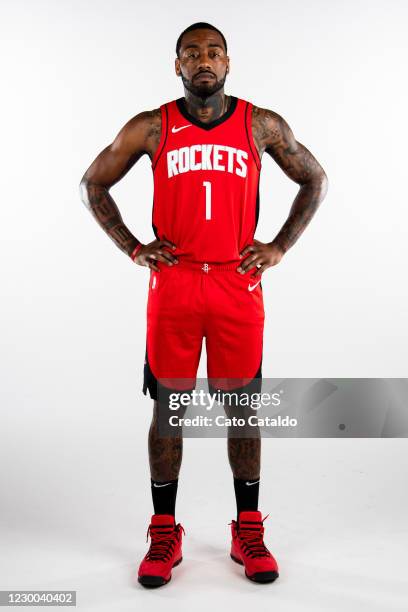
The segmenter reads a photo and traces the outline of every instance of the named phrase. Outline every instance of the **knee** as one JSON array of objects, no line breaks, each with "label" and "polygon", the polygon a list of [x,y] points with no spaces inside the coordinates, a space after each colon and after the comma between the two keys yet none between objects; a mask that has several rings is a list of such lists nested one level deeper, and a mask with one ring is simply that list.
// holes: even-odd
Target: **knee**
[{"label": "knee", "polygon": [[174,419],[175,416],[183,418],[186,411],[186,407],[182,407],[175,411],[170,408],[168,403],[165,403],[154,400],[153,413],[151,424],[151,430],[155,432],[158,437],[182,437],[182,426],[178,424],[178,418]]}]

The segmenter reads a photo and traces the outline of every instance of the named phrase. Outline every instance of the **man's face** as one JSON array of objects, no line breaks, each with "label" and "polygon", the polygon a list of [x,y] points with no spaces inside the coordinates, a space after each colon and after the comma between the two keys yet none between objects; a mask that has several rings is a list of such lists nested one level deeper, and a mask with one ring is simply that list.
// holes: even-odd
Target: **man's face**
[{"label": "man's face", "polygon": [[229,66],[229,58],[226,54],[222,38],[219,33],[208,29],[198,29],[185,34],[182,39],[180,51],[180,57],[175,60],[176,75],[181,76],[185,88],[193,94],[202,98],[207,98],[222,88],[224,85]]}]

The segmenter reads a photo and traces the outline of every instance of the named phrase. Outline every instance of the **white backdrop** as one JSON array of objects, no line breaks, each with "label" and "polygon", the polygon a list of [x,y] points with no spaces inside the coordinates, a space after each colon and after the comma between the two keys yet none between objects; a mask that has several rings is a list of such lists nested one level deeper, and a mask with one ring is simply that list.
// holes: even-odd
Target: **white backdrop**
[{"label": "white backdrop", "polygon": [[[132,576],[146,548],[143,539],[151,510],[146,440],[152,402],[141,393],[145,342],[148,269],[135,266],[103,233],[79,199],[78,184],[85,169],[131,116],[183,95],[182,83],[174,73],[175,43],[180,32],[194,21],[210,21],[226,35],[232,64],[225,91],[281,113],[299,140],[313,152],[329,176],[329,192],[309,227],[279,265],[262,275],[266,314],[263,372],[265,377],[405,377],[407,360],[406,205],[406,25],[408,9],[406,1],[244,1],[206,2],[201,8],[183,0],[176,2],[2,0],[1,5],[2,108],[1,117],[2,219],[1,260],[1,420],[0,443],[2,551],[0,588],[76,588],[81,609],[133,609],[135,602],[153,606],[193,604],[198,590],[203,587],[202,607],[216,597],[248,596],[279,601],[279,610],[327,609],[327,602],[353,606],[353,610],[401,609],[405,577],[398,565],[406,540],[406,448],[404,440],[265,440],[261,502],[271,546],[283,568],[277,584],[257,591],[228,560],[228,524],[234,513],[233,489],[223,440],[187,440],[179,488],[178,517],[188,532],[189,555],[171,585],[152,595],[132,585]],[[147,156],[111,191],[129,227],[143,243],[154,239],[151,227],[152,173]],[[298,187],[264,154],[257,239],[270,242],[286,219]],[[198,373],[205,374],[205,350]]]}]

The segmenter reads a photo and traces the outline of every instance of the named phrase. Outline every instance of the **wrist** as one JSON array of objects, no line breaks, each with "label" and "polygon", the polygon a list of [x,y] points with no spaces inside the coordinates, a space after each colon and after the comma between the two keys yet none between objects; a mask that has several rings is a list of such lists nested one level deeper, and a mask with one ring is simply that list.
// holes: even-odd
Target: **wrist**
[{"label": "wrist", "polygon": [[278,248],[281,252],[283,256],[286,252],[286,250],[282,244],[282,243],[275,239],[269,243],[268,244],[272,247]]},{"label": "wrist", "polygon": [[144,245],[141,243],[139,243],[133,250],[129,256],[134,262],[139,252]]}]

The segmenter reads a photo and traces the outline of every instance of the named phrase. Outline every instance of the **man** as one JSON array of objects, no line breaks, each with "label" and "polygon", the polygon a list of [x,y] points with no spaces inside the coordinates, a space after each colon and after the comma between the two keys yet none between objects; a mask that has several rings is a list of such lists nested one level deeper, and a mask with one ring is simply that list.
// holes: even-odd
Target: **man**
[{"label": "man", "polygon": [[[230,66],[226,40],[218,29],[208,23],[195,23],[182,32],[176,46],[175,71],[184,84],[184,97],[169,102],[152,111],[139,113],[122,128],[112,144],[102,151],[86,172],[81,182],[82,198],[100,225],[113,240],[136,264],[150,268],[143,392],[154,398],[153,417],[148,438],[151,482],[154,511],[148,531],[151,537],[150,549],[139,566],[138,581],[145,586],[160,586],[170,581],[172,568],[182,561],[182,526],[175,521],[175,505],[182,454],[182,430],[171,436],[160,436],[158,419],[166,415],[166,403],[158,396],[164,390],[193,388],[201,353],[202,339],[206,338],[207,370],[211,388],[222,388],[222,381],[245,380],[239,391],[261,387],[264,310],[261,277],[266,269],[277,264],[302,233],[326,194],[328,182],[324,171],[312,154],[296,140],[286,121],[279,114],[223,92]],[[244,566],[246,576],[256,582],[271,582],[278,577],[278,565],[263,541],[263,520],[258,508],[261,445],[259,435],[236,437],[228,432],[228,454],[234,481],[238,517],[232,521],[231,558]],[[156,239],[143,245],[127,228],[109,191],[145,153],[151,159],[154,181],[154,196],[152,224]],[[271,243],[263,243],[254,239],[259,213],[259,179],[262,155],[267,152],[289,177],[300,186],[287,220]],[[237,388],[227,382],[223,389]]]}]

